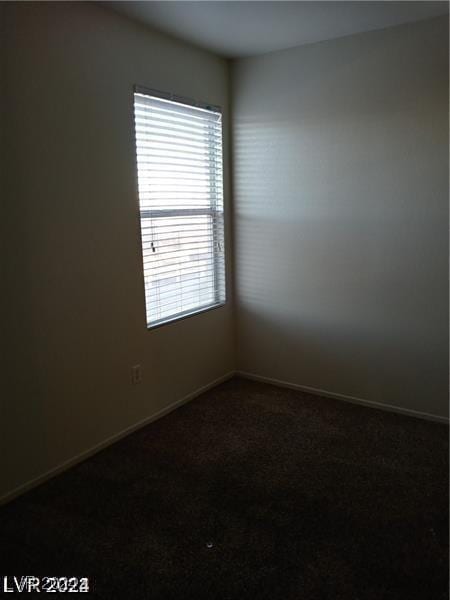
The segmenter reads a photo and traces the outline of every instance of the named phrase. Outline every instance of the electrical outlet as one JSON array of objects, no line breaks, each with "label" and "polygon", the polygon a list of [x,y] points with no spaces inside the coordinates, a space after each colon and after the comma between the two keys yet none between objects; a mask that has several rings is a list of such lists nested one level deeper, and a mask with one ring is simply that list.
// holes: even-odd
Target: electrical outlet
[{"label": "electrical outlet", "polygon": [[141,383],[142,381],[141,365],[139,364],[138,364],[131,367],[131,381],[133,385],[135,385]]}]

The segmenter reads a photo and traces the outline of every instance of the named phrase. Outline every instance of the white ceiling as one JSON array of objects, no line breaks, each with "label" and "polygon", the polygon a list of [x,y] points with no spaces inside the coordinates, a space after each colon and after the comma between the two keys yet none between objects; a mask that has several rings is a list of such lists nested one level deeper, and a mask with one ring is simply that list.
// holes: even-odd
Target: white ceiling
[{"label": "white ceiling", "polygon": [[250,56],[366,31],[378,29],[437,16],[448,12],[448,2],[440,1],[335,1],[207,1],[127,1],[101,2],[114,10],[171,35],[228,58]]}]

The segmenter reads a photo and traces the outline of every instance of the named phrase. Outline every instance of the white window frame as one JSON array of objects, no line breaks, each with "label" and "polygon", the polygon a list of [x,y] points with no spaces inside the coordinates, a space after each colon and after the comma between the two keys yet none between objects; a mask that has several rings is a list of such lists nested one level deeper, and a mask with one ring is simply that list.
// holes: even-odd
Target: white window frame
[{"label": "white window frame", "polygon": [[[225,218],[223,202],[219,209],[215,204],[216,196],[212,195],[210,201],[210,206],[203,208],[167,208],[155,210],[142,208],[139,197],[139,186],[137,183],[141,249],[146,305],[147,329],[154,329],[196,315],[225,306],[227,300],[226,265],[225,226]],[[149,312],[147,306],[148,301],[144,270],[145,266],[144,249],[142,234],[142,224],[144,219],[155,219],[171,217],[208,216],[217,223],[221,221],[221,238],[217,239],[218,226],[212,226],[213,235],[212,240],[212,247],[214,259],[213,275],[214,281],[213,287],[215,296],[213,301],[195,308],[178,312],[169,317],[152,322],[149,319]],[[172,94],[135,85],[133,92],[133,101],[136,93],[160,99],[168,100],[191,107],[196,107],[222,113],[221,107],[208,104]],[[135,130],[136,174],[138,173],[137,143]],[[222,144],[223,142],[223,120],[220,132]],[[221,192],[223,198],[223,174],[221,180]],[[219,277],[223,278],[220,286],[217,282]],[[219,275],[221,269],[223,269],[223,275]],[[223,158],[222,160],[222,174],[223,172]],[[133,103],[133,116],[134,114],[134,101]]]}]

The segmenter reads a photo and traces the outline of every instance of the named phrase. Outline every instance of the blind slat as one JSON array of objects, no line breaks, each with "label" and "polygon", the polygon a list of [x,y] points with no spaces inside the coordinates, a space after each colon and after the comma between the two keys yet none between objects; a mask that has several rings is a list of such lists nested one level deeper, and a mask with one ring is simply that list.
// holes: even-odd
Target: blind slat
[{"label": "blind slat", "polygon": [[154,97],[148,96],[139,98],[135,93],[135,110],[146,115],[153,115],[162,116],[175,119],[182,121],[186,120],[190,123],[205,123],[213,125],[221,122],[221,113],[200,109],[196,108],[170,101],[164,104],[167,101],[158,102]]},{"label": "blind slat", "polygon": [[155,287],[150,289],[150,300],[161,299],[168,303],[179,298],[199,293],[207,293],[212,289],[214,289],[214,281],[210,278],[205,278],[203,281],[192,279],[188,282],[186,281],[183,282],[182,294],[179,296],[173,291],[179,289],[179,283],[177,282],[167,284],[163,289]]},{"label": "blind slat", "polygon": [[185,264],[183,269],[179,264],[176,268],[170,264],[164,267],[157,267],[153,266],[150,268],[144,268],[144,275],[151,275],[160,278],[176,277],[190,274],[191,275],[195,273],[201,273],[205,274],[208,270],[211,271],[211,260],[206,261],[199,261],[192,265]]}]

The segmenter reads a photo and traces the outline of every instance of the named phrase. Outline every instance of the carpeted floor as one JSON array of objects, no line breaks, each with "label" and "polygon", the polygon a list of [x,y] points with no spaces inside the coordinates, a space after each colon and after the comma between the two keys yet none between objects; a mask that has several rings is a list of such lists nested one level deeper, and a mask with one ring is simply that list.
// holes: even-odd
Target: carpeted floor
[{"label": "carpeted floor", "polygon": [[448,430],[446,426],[234,378],[0,509],[0,575],[48,575],[89,577],[92,591],[88,596],[105,599],[191,600],[442,600],[448,597]]}]

